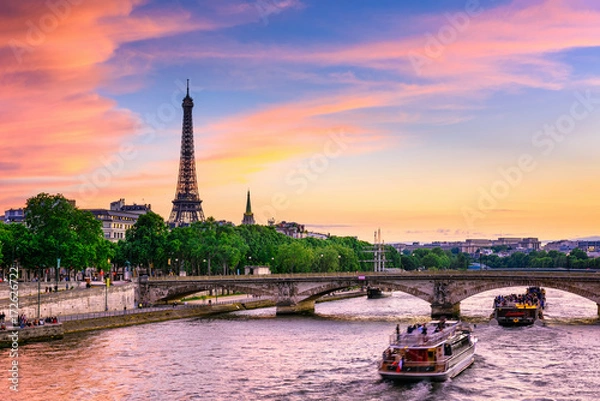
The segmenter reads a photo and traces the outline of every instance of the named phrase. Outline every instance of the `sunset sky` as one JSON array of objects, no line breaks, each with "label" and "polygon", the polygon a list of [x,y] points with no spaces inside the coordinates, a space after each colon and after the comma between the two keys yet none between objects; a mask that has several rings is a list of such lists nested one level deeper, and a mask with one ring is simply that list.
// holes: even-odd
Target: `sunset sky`
[{"label": "sunset sky", "polygon": [[150,203],[154,211],[168,219],[177,181],[185,82],[190,78],[199,189],[205,215],[240,224],[245,210],[247,189],[251,191],[253,212],[259,225],[271,218],[305,224],[308,230],[371,240],[379,227],[386,242],[534,236],[546,240],[600,235],[600,161],[600,2],[589,0],[448,0],[444,1],[274,0],[203,0],[191,1],[86,0],[6,1],[0,3],[0,211],[24,206],[26,199],[40,192],[62,193],[83,208],[108,208],[110,202],[124,197],[128,203]]}]

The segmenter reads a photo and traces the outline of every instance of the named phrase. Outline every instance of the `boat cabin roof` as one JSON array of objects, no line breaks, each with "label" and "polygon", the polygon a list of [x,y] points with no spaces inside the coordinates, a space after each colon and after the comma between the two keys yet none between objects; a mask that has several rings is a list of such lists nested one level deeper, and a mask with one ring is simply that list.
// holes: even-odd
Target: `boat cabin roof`
[{"label": "boat cabin roof", "polygon": [[454,336],[457,330],[464,328],[462,322],[455,320],[433,320],[420,326],[427,329],[427,334],[423,334],[419,328],[416,328],[410,332],[406,329],[402,334],[394,333],[390,338],[390,348],[431,348],[442,344],[447,341],[450,337]]}]

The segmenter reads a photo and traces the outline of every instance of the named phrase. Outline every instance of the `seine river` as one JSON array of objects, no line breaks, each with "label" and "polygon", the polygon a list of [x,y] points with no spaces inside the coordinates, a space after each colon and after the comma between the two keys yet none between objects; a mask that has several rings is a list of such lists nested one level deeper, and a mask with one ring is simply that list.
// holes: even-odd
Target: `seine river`
[{"label": "seine river", "polygon": [[[398,322],[402,327],[415,321],[426,321],[430,311],[428,304],[409,295],[394,293],[392,297],[376,300],[357,298],[317,304],[315,317],[275,317],[275,308],[233,313],[217,317],[180,320],[66,336],[65,340],[21,346],[19,350],[20,381],[18,394],[9,391],[5,373],[0,399],[34,400],[283,400],[287,401],[328,400],[421,400],[600,400],[600,333],[596,304],[579,297],[551,289],[547,290],[547,324],[521,328],[503,328],[487,322],[495,293],[522,292],[524,287],[484,293],[462,302],[462,312],[474,325],[479,340],[475,363],[456,378],[443,383],[397,384],[380,379],[376,371],[377,362]],[[4,373],[10,367],[9,350],[1,350],[0,364]]]}]

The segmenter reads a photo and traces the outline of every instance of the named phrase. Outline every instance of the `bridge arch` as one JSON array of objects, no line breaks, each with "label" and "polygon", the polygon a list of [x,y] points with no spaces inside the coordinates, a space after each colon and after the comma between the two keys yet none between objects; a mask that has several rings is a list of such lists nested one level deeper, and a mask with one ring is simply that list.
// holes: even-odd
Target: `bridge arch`
[{"label": "bridge arch", "polygon": [[582,286],[568,281],[560,281],[530,278],[511,278],[505,281],[483,281],[470,287],[462,292],[456,291],[452,293],[451,302],[459,302],[472,296],[491,290],[510,287],[539,287],[547,289],[556,289],[580,296],[598,304],[600,303],[600,294]]}]

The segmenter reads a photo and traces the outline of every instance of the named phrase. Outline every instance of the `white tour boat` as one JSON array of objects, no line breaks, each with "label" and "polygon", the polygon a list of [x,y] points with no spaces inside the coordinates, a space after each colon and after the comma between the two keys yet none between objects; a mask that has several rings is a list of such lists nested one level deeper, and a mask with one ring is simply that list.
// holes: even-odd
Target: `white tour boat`
[{"label": "white tour boat", "polygon": [[418,381],[422,380],[443,381],[456,376],[468,367],[474,362],[474,356],[477,340],[468,324],[454,320],[446,321],[442,318],[417,327],[411,325],[406,332],[401,333],[398,325],[395,332],[390,339],[390,345],[384,352],[378,368],[379,373],[383,378],[401,381]]}]

